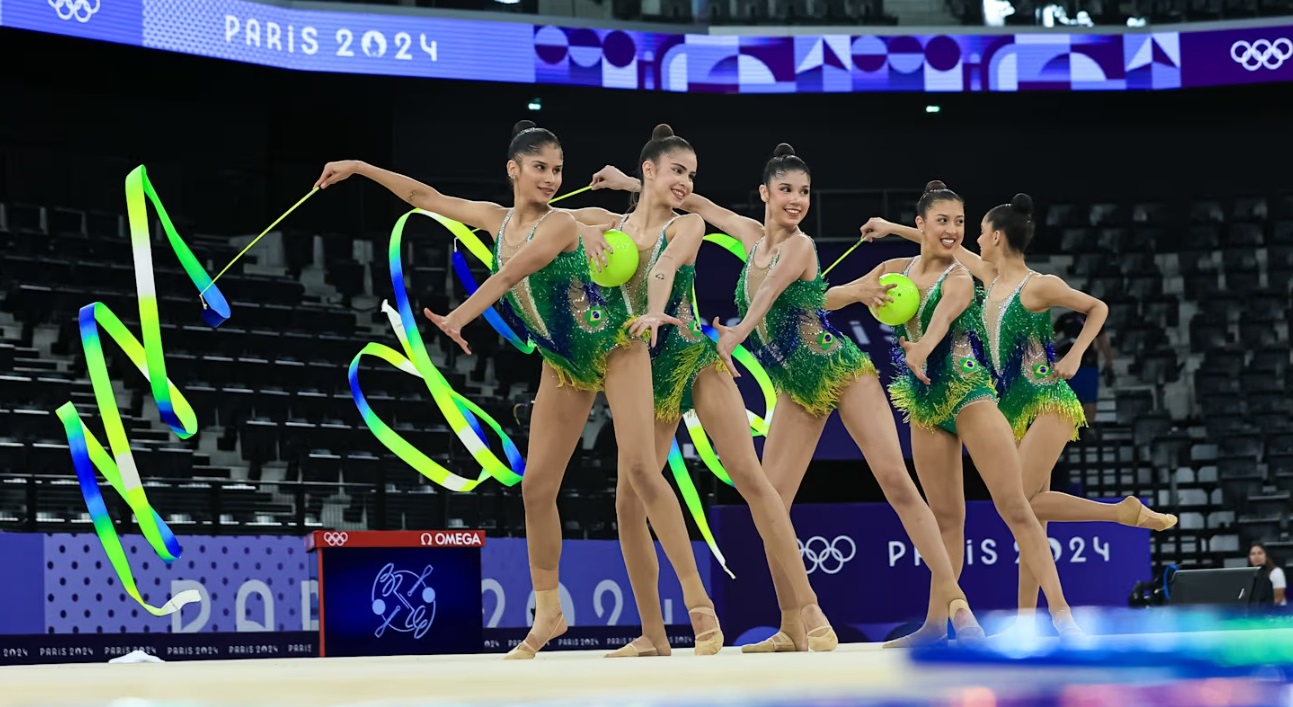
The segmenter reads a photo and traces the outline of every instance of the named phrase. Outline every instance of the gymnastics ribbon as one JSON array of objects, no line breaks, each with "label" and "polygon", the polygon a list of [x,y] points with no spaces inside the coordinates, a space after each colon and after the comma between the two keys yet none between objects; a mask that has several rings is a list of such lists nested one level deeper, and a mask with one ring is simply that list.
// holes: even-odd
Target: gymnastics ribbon
[{"label": "gymnastics ribbon", "polygon": [[[417,325],[408,297],[400,254],[404,229],[410,216],[417,214],[429,217],[444,225],[471,247],[465,236],[475,239],[466,227],[455,221],[422,209],[415,209],[402,215],[393,226],[388,250],[391,278],[396,304],[395,309],[384,301],[382,306],[403,349],[403,354],[383,344],[370,341],[353,359],[349,367],[348,378],[353,398],[365,423],[383,445],[398,457],[434,483],[453,491],[468,492],[491,477],[506,486],[516,485],[523,476],[525,462],[516,446],[495,420],[479,407],[453,389],[449,382],[435,367],[418,332]],[[360,362],[366,356],[374,356],[408,374],[421,378],[450,427],[481,467],[480,474],[474,479],[455,474],[416,448],[384,422],[372,409],[362,391],[358,375]],[[492,453],[480,424],[482,420],[501,440],[508,462],[504,463]],[[521,348],[520,339],[513,334],[513,343]],[[488,250],[476,239],[476,243],[488,255]]]},{"label": "gymnastics ribbon", "polygon": [[90,380],[108,440],[109,452],[83,424],[73,402],[66,402],[55,411],[66,433],[79,484],[96,533],[125,591],[155,617],[177,612],[186,604],[201,600],[197,590],[183,590],[159,607],[148,604],[140,595],[131,568],[100,491],[95,471],[100,471],[132,511],[147,542],[168,566],[182,554],[177,538],[149,502],[127,439],[100,340],[100,328],[112,339],[148,381],[162,421],[182,440],[197,432],[197,417],[180,390],[167,378],[152,263],[146,200],[151,202],[170,245],[191,282],[206,293],[202,316],[208,325],[217,327],[231,316],[229,306],[218,288],[176,231],[142,164],[126,175],[125,189],[143,345],[105,304],[96,301],[79,309],[79,330]]}]

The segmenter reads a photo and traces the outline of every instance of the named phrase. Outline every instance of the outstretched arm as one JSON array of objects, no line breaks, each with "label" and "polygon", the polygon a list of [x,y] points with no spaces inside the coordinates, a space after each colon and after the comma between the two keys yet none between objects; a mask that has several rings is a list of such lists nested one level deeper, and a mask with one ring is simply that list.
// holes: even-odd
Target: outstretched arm
[{"label": "outstretched arm", "polygon": [[1071,379],[1076,372],[1086,351],[1099,335],[1108,315],[1108,306],[1101,300],[1071,287],[1061,278],[1051,275],[1046,275],[1032,279],[1020,295],[1021,304],[1031,311],[1046,311],[1053,307],[1061,307],[1085,314],[1085,321],[1082,329],[1069,351],[1062,360],[1056,363],[1056,372],[1065,379]]},{"label": "outstretched arm", "polygon": [[[913,227],[893,223],[881,218],[872,217],[860,229],[864,241],[872,241],[890,235],[896,235],[906,240],[920,244],[923,238],[922,232]],[[958,247],[955,258],[965,266],[975,278],[985,283],[991,283],[996,277],[995,267],[983,260],[980,256],[962,245]]]},{"label": "outstretched arm", "polygon": [[651,334],[651,347],[656,346],[658,326],[667,323],[679,325],[680,321],[666,314],[665,309],[672,291],[677,270],[683,265],[694,261],[704,234],[704,222],[698,215],[690,214],[677,219],[671,227],[674,234],[648,275],[648,313],[637,319],[631,330],[631,335],[638,336],[649,329]]},{"label": "outstretched arm", "polygon": [[445,195],[436,189],[409,177],[356,160],[328,162],[315,186],[324,189],[355,174],[359,174],[383,186],[412,206],[439,214],[485,231],[492,237],[501,225],[506,209],[500,205],[489,202],[472,201]]},{"label": "outstretched arm", "polygon": [[542,223],[531,240],[527,243],[496,273],[490,277],[465,301],[447,315],[439,316],[424,308],[424,315],[458,343],[470,355],[470,348],[461,336],[461,328],[472,322],[522,280],[550,263],[561,253],[574,247],[577,243],[579,226],[570,214],[563,212],[555,212]]},{"label": "outstretched arm", "polygon": [[902,272],[909,258],[884,261],[866,275],[844,284],[830,287],[827,291],[824,309],[831,311],[837,310],[854,303],[862,303],[868,306],[880,307],[894,300],[886,293],[896,285],[881,285],[878,280],[882,275],[892,272]]},{"label": "outstretched arm", "polygon": [[[681,207],[685,211],[699,215],[702,219],[741,241],[747,252],[764,234],[764,227],[759,221],[745,217],[718,205],[706,198],[694,193],[686,198]],[[641,191],[641,182],[635,178],[627,176],[619,169],[608,165],[594,175],[592,181],[593,189],[614,189],[631,192]]]}]

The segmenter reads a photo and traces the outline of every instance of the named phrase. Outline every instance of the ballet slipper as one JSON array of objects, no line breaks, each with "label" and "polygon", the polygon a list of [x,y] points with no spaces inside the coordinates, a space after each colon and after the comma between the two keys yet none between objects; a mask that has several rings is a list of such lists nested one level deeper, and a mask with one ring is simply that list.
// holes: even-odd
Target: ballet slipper
[{"label": "ballet slipper", "polygon": [[1073,617],[1071,609],[1065,609],[1052,613],[1052,622],[1058,634],[1061,641],[1079,639],[1086,636],[1085,632],[1078,626]]},{"label": "ballet slipper", "polygon": [[[986,635],[984,630],[978,623],[965,599],[958,598],[951,601],[948,606],[949,616],[952,622],[958,646],[970,646],[980,644],[986,640]],[[963,617],[969,617],[958,622],[958,613],[963,613]]]},{"label": "ballet slipper", "polygon": [[654,657],[665,655],[659,651],[651,640],[644,636],[640,636],[629,643],[605,655],[604,657],[613,658]]},{"label": "ballet slipper", "polygon": [[549,642],[565,633],[568,627],[560,608],[558,590],[554,589],[536,592],[536,607],[549,603],[557,607],[557,616],[546,636],[537,645],[533,642],[536,638],[536,632],[539,628],[537,622],[522,642],[504,656],[504,660],[529,660],[535,658],[537,653]]},{"label": "ballet slipper", "polygon": [[696,634],[695,641],[694,654],[700,656],[717,654],[722,649],[724,638],[715,611],[708,607],[696,607],[688,610],[689,615],[712,617],[715,623],[715,627]]},{"label": "ballet slipper", "polygon": [[791,637],[783,631],[779,631],[764,641],[741,646],[742,653],[765,653],[796,652],[800,650]]},{"label": "ballet slipper", "polygon": [[[839,643],[836,633],[828,622],[807,631],[807,641],[809,650],[815,652],[827,652],[835,650]],[[814,608],[821,612],[819,605],[804,606],[804,611]],[[807,621],[804,626],[807,627]]]},{"label": "ballet slipper", "polygon": [[1130,496],[1118,503],[1118,522],[1123,525],[1161,531],[1168,529],[1174,526],[1179,521],[1175,515],[1156,512],[1144,506],[1138,497]]}]

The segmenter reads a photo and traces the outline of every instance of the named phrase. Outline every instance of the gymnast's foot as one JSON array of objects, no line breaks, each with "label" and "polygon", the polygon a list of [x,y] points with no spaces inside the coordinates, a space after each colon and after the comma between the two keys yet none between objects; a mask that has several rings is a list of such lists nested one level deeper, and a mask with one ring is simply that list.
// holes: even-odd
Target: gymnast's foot
[{"label": "gymnast's foot", "polygon": [[670,656],[672,650],[667,639],[661,640],[653,640],[644,635],[637,638],[616,650],[606,654],[606,658]]},{"label": "gymnast's foot", "polygon": [[527,660],[535,658],[536,654],[549,642],[565,633],[568,627],[560,608],[558,589],[536,591],[536,605],[534,625],[523,641],[505,655],[504,660]]},{"label": "gymnast's foot", "polygon": [[1066,641],[1080,639],[1086,636],[1085,632],[1081,628],[1074,620],[1071,609],[1066,608],[1052,613],[1052,622],[1061,641]]},{"label": "gymnast's foot", "polygon": [[804,618],[808,646],[811,651],[818,652],[827,652],[835,650],[839,643],[837,635],[819,605],[811,604],[803,608],[801,614]]},{"label": "gymnast's foot", "polygon": [[1156,512],[1146,508],[1137,497],[1130,496],[1118,503],[1118,522],[1123,525],[1135,527],[1146,528],[1157,531],[1162,531],[1175,526],[1178,520],[1175,515]]},{"label": "gymnast's foot", "polygon": [[724,637],[713,607],[695,607],[688,610],[695,636],[694,654],[700,656],[717,654],[723,647]]},{"label": "gymnast's foot", "polygon": [[807,631],[800,611],[796,609],[781,610],[781,619],[780,630],[774,635],[763,641],[741,646],[742,653],[768,653],[808,651]]}]

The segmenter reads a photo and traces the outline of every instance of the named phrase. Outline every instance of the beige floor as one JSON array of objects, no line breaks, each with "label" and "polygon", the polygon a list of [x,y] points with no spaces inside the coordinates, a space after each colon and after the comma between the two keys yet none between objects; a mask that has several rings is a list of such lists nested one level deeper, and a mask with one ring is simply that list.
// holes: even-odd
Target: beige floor
[{"label": "beige floor", "polygon": [[469,702],[590,700],[619,707],[633,707],[636,698],[651,696],[688,696],[715,704],[740,693],[769,697],[783,691],[793,694],[893,694],[912,682],[912,672],[902,651],[880,651],[873,645],[845,645],[835,652],[819,654],[744,655],[732,647],[713,657],[699,658],[683,650],[667,658],[603,659],[600,652],[549,652],[532,661],[503,661],[496,655],[305,659],[253,659],[234,661],[194,661],[132,665],[82,664],[0,667],[0,705],[33,705],[144,707],[136,699],[167,701],[166,707],[217,703],[252,706],[308,705],[315,707],[377,703],[439,705]]}]

